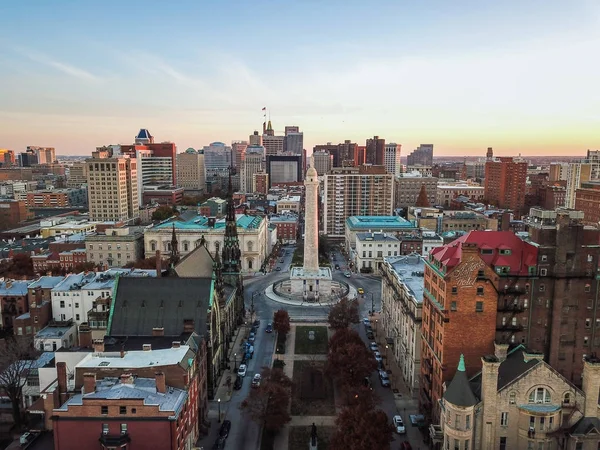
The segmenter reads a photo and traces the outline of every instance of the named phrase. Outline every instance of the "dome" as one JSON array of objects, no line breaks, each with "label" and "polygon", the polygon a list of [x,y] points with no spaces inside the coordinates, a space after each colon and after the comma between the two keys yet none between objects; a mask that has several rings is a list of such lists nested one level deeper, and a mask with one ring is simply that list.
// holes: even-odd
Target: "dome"
[{"label": "dome", "polygon": [[311,166],[307,171],[306,176],[307,177],[316,177],[318,176],[317,172],[315,168]]}]

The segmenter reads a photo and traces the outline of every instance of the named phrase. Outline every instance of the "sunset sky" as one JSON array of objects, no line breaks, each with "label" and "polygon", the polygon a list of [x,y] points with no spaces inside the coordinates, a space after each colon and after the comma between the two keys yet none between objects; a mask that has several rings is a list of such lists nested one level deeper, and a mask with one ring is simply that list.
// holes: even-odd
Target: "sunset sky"
[{"label": "sunset sky", "polygon": [[373,134],[401,144],[404,156],[421,143],[434,143],[436,155],[483,155],[490,145],[496,155],[583,155],[588,148],[600,149],[600,4],[597,0],[415,1],[314,0],[294,1],[142,1],[35,0],[0,3],[3,30],[0,43],[0,147],[22,152],[27,145],[55,146],[58,154],[88,155],[97,145],[131,143],[139,128],[148,128],[158,141],[175,141],[179,150],[245,138],[262,125],[262,106],[268,107],[275,130],[283,132],[284,125],[298,125],[305,134],[305,147],[350,139],[362,145]]}]

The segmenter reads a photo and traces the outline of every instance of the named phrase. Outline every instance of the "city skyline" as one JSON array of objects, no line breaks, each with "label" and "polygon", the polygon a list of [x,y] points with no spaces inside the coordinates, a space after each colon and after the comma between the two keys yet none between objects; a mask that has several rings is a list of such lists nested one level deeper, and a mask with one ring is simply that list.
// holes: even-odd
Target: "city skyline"
[{"label": "city skyline", "polygon": [[0,61],[4,69],[0,76],[0,146],[22,153],[27,145],[54,146],[57,154],[89,155],[98,145],[131,144],[139,128],[148,128],[159,141],[175,141],[179,152],[218,141],[241,140],[262,127],[263,107],[267,107],[277,134],[282,134],[285,125],[298,125],[304,134],[305,148],[310,151],[314,145],[349,139],[361,145],[373,135],[401,144],[404,157],[421,143],[434,143],[436,156],[481,155],[491,146],[496,156],[584,155],[587,149],[600,148],[597,80],[600,75],[600,63],[591,57],[600,45],[600,6],[590,1],[508,2],[484,5],[473,1],[452,2],[432,1],[423,6],[399,2],[377,2],[377,8],[355,1],[291,4],[284,9],[270,1],[199,4],[183,0],[174,8],[159,2],[131,2],[126,5],[112,1],[94,5],[66,2],[29,9],[17,2],[0,7],[6,23],[4,37],[0,39]]}]

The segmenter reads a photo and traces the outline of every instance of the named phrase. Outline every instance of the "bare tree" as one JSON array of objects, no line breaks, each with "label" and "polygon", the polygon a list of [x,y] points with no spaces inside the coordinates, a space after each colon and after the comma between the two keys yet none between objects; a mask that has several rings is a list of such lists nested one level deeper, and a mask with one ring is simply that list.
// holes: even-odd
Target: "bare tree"
[{"label": "bare tree", "polygon": [[16,429],[20,429],[22,424],[21,406],[22,404],[22,391],[28,376],[35,362],[34,353],[29,341],[25,339],[11,338],[7,338],[6,342],[0,348],[0,390],[11,401],[13,418]]}]

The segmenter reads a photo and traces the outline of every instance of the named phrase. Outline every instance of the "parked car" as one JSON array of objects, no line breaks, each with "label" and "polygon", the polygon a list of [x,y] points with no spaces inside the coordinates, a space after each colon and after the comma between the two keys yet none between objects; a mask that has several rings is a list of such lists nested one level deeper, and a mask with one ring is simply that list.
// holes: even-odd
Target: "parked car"
[{"label": "parked car", "polygon": [[405,434],[406,430],[401,416],[396,414],[393,418],[393,424],[398,434]]},{"label": "parked car", "polygon": [[379,351],[374,351],[374,355],[375,359],[377,362],[381,362],[382,361],[382,357]]},{"label": "parked car", "polygon": [[284,263],[284,259],[280,259],[279,263],[280,261],[280,263]]},{"label": "parked car", "polygon": [[270,323],[268,323],[266,329],[264,330],[268,333],[272,333],[273,329],[272,324]]},{"label": "parked car", "polygon": [[261,375],[259,374],[255,374],[252,381],[252,387],[259,387],[261,382]]},{"label": "parked car", "polygon": [[212,448],[212,450],[221,450],[225,448],[225,439],[221,437],[218,437],[215,442]]},{"label": "parked car", "polygon": [[248,338],[248,342],[251,344],[255,341],[256,335],[254,331],[251,331]]},{"label": "parked car", "polygon": [[255,320],[253,324],[254,327],[259,327],[261,322],[259,321],[261,320]]},{"label": "parked car", "polygon": [[377,370],[380,371],[382,370],[385,371],[385,367],[383,363],[383,361],[377,361]]},{"label": "parked car", "polygon": [[370,324],[370,319],[367,317],[363,317],[362,321],[365,326],[371,325]]},{"label": "parked car", "polygon": [[239,390],[242,388],[243,384],[243,377],[237,377],[234,383],[234,388],[235,390]]},{"label": "parked car", "polygon": [[336,264],[335,267],[336,270],[339,270],[340,268],[340,266]]},{"label": "parked car", "polygon": [[364,294],[364,289],[362,288],[358,288],[357,290],[358,294],[362,294],[360,295]]},{"label": "parked car", "polygon": [[379,375],[382,387],[390,387],[390,380],[387,372],[386,372],[382,370],[379,371]]},{"label": "parked car", "polygon": [[370,342],[369,346],[370,350],[371,350],[375,352],[379,350],[378,346],[376,342]]},{"label": "parked car", "polygon": [[219,435],[222,438],[227,438],[230,430],[231,428],[231,421],[229,420],[224,420],[220,428]]},{"label": "parked car", "polygon": [[412,450],[412,446],[411,445],[408,441],[403,441],[401,445],[400,450]]},{"label": "parked car", "polygon": [[374,339],[374,335],[372,331],[367,331],[367,339],[373,340]]},{"label": "parked car", "polygon": [[277,266],[275,270],[277,271],[281,271],[282,270],[281,267],[278,266],[278,268]]},{"label": "parked car", "polygon": [[345,270],[344,275],[346,278],[351,278],[351,272],[347,271],[346,272]]},{"label": "parked car", "polygon": [[241,377],[245,377],[247,371],[247,367],[246,364],[241,364],[239,368],[238,369],[238,376]]}]

